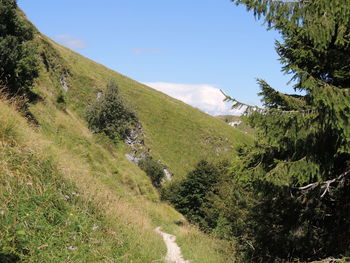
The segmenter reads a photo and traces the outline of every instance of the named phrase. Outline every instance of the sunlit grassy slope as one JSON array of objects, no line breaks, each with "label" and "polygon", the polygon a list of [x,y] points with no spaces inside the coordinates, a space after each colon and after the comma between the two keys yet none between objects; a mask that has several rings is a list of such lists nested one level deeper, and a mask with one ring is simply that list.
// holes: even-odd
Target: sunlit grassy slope
[{"label": "sunlit grassy slope", "polygon": [[240,121],[242,122],[237,126],[233,128],[236,129],[237,129],[244,133],[249,135],[254,136],[255,132],[254,129],[249,126],[245,117],[240,116],[228,115],[217,115],[219,116],[214,116],[218,119],[223,121],[228,124],[231,122]]},{"label": "sunlit grassy slope", "polygon": [[[249,141],[249,137],[236,129],[232,129],[217,119],[166,95],[130,79],[101,65],[79,55],[57,44],[43,36],[38,39],[46,64],[46,69],[43,65],[41,77],[37,83],[37,90],[54,101],[59,91],[63,93],[70,109],[76,112],[79,117],[83,117],[86,105],[96,99],[97,92],[104,90],[107,82],[112,79],[118,83],[122,95],[125,99],[136,111],[143,126],[146,136],[146,144],[151,150],[152,155],[163,162],[178,178],[183,176],[201,159],[207,159],[212,160],[220,158],[230,158],[236,145],[240,143]],[[66,76],[69,88],[68,92],[63,92],[59,82],[61,76]]]},{"label": "sunlit grassy slope", "polygon": [[[182,236],[181,244],[186,255],[197,262],[225,262],[231,255],[230,246],[226,243],[224,247],[217,241],[204,235],[190,226],[178,226],[175,222],[184,221],[183,217],[167,205],[158,201],[157,194],[146,175],[135,166],[130,164],[123,156],[123,149],[112,150],[107,147],[103,138],[96,138],[78,121],[73,113],[64,113],[46,104],[39,104],[33,107],[34,114],[42,120],[43,125],[33,127],[3,99],[0,103],[0,256],[0,262],[85,262],[162,262],[166,251],[160,236],[155,233],[154,228],[160,226],[167,228],[174,234],[184,232],[180,229],[188,229]],[[193,237],[199,237],[202,242],[193,244]]]},{"label": "sunlit grassy slope", "polygon": [[[230,157],[234,146],[242,142],[250,142],[250,138],[220,121],[167,96],[108,69],[69,50],[38,34],[36,40],[41,58],[40,76],[37,80],[34,89],[42,98],[28,108],[35,120],[30,123],[18,112],[15,106],[4,98],[0,98],[0,262],[163,262],[166,249],[160,236],[153,229],[159,225],[166,231],[176,235],[185,257],[193,262],[232,262],[234,258],[232,244],[209,237],[187,223],[182,216],[171,207],[159,200],[159,195],[144,172],[126,159],[124,155],[130,150],[122,143],[116,146],[103,136],[94,134],[89,131],[83,118],[86,105],[95,99],[97,92],[103,90],[108,80],[113,79],[118,82],[122,95],[135,109],[145,130],[147,144],[153,156],[167,165],[177,178],[182,178],[202,157],[211,160]],[[69,87],[67,92],[62,89],[62,77]],[[65,98],[66,104],[56,102],[60,96]]]}]

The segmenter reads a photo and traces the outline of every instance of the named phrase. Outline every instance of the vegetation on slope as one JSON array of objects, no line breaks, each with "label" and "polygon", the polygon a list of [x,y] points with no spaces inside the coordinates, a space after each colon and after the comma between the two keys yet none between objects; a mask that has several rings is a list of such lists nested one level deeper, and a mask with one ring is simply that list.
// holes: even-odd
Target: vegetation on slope
[{"label": "vegetation on slope", "polygon": [[[232,257],[232,249],[228,243],[223,243],[206,236],[187,224],[181,215],[168,206],[158,201],[158,196],[149,179],[139,168],[124,158],[125,147],[113,148],[107,137],[93,135],[79,118],[70,111],[64,112],[55,106],[41,102],[31,106],[31,110],[38,119],[39,126],[30,126],[24,118],[12,107],[2,101],[0,105],[1,123],[1,193],[0,197],[2,201],[0,225],[1,229],[1,260],[36,262],[40,261],[59,262],[151,262],[155,260],[161,261],[165,254],[165,247],[161,238],[153,229],[157,226],[162,226],[168,231],[179,236],[179,243],[186,257],[197,262],[226,262],[227,257]],[[200,243],[193,243],[193,238],[200,239]],[[184,222],[181,226],[176,222]]]},{"label": "vegetation on slope", "polygon": [[0,68],[0,85],[10,93],[19,95],[26,94],[28,98],[32,95],[30,87],[33,83],[33,81],[38,74],[37,57],[34,50],[35,46],[33,45],[34,29],[22,17],[17,15],[16,2],[11,0],[2,0],[0,7],[0,59],[1,63]]},{"label": "vegetation on slope", "polygon": [[[112,261],[118,258],[127,256],[124,262],[130,262],[128,258],[138,262],[142,262],[161,258],[161,254],[165,251],[162,243],[153,233],[153,226],[148,225],[145,221],[143,226],[134,219],[133,226],[135,233],[124,221],[128,222],[131,216],[123,201],[114,203],[108,212],[107,204],[113,200],[113,196],[108,197],[108,188],[95,181],[93,177],[89,178],[93,173],[80,157],[74,157],[60,148],[56,148],[54,142],[47,141],[29,127],[25,120],[10,107],[1,102],[1,126],[0,130],[1,140],[0,154],[1,158],[1,216],[0,225],[1,231],[0,256],[3,262],[13,262],[17,261],[36,262],[46,261],[53,262],[102,262]],[[149,244],[143,244],[137,239],[140,234],[147,236]],[[128,255],[129,251],[133,251],[134,255]]]},{"label": "vegetation on slope", "polygon": [[[248,121],[256,130],[256,139],[254,144],[241,147],[228,170],[227,175],[213,185],[207,178],[211,171],[198,166],[180,185],[179,190],[184,195],[178,196],[175,190],[169,199],[190,218],[201,213],[201,220],[208,222],[213,219],[211,210],[216,211],[217,224],[207,230],[217,232],[217,225],[221,226],[219,236],[240,242],[240,259],[244,262],[294,262],[318,260],[333,257],[339,258],[350,255],[350,215],[349,211],[350,165],[350,95],[349,91],[350,77],[349,70],[350,52],[350,2],[342,0],[277,1],[237,0],[236,4],[243,4],[259,18],[264,17],[267,24],[281,33],[283,42],[276,42],[276,48],[282,62],[284,72],[292,74],[296,83],[295,88],[302,91],[304,95],[294,94],[286,94],[276,91],[263,80],[258,80],[261,90],[260,94],[265,108],[260,110],[255,106],[250,106],[228,97],[236,107],[247,107]],[[203,191],[203,182],[194,180],[192,174],[205,172],[206,176],[199,176],[208,184]],[[200,205],[194,206],[185,200],[189,198],[199,200]],[[191,191],[186,190],[191,186]]]},{"label": "vegetation on slope", "polygon": [[55,43],[44,36],[38,35],[36,40],[38,44],[43,62],[41,66],[40,78],[36,80],[35,90],[45,98],[56,101],[57,97],[62,93],[61,80],[65,82],[70,89],[63,94],[67,107],[78,113],[79,117],[84,117],[86,106],[95,100],[99,92],[104,91],[109,80],[115,80],[119,88],[121,95],[129,106],[136,112],[146,135],[145,143],[151,150],[151,155],[169,168],[176,178],[181,178],[189,171],[202,159],[216,160],[230,157],[234,151],[234,147],[243,142],[250,142],[250,138],[238,130],[232,129],[220,121],[204,113],[181,102],[121,75],[75,53]]},{"label": "vegetation on slope", "polygon": [[108,83],[105,93],[100,95],[94,102],[87,107],[86,118],[88,123],[89,129],[95,133],[102,133],[109,137],[111,140],[121,139],[125,140],[130,134],[131,130],[137,121],[137,118],[135,113],[127,107],[119,95],[119,91],[117,85],[112,81]]},{"label": "vegetation on slope", "polygon": [[[135,165],[129,162],[124,155],[129,149],[122,143],[116,144],[103,134],[91,134],[84,119],[87,105],[96,100],[97,93],[104,90],[108,81],[114,78],[120,88],[121,94],[139,115],[147,136],[147,144],[152,150],[152,155],[159,159],[180,177],[200,158],[205,157],[204,151],[215,153],[211,158],[216,159],[231,155],[232,149],[225,148],[229,143],[238,144],[238,140],[247,141],[251,140],[239,132],[234,132],[224,124],[205,114],[182,103],[107,69],[60,46],[33,30],[36,34],[33,41],[37,48],[39,76],[30,89],[41,97],[33,104],[26,104],[26,111],[32,115],[30,124],[6,98],[0,99],[0,238],[0,258],[2,262],[145,262],[162,261],[165,254],[165,247],[160,236],[153,229],[160,225],[167,231],[178,236],[178,242],[182,249],[185,257],[195,262],[225,262],[233,260],[232,243],[209,237],[186,223],[183,217],[172,208],[159,201],[158,193],[152,185],[150,178]],[[0,6],[16,1],[0,0]],[[25,21],[24,15],[17,10],[17,15]]]}]

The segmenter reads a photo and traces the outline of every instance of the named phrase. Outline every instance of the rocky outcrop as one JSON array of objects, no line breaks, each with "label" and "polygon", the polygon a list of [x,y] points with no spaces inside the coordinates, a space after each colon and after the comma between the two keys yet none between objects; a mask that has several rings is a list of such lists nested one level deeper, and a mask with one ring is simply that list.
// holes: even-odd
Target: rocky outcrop
[{"label": "rocky outcrop", "polygon": [[67,92],[69,89],[69,87],[67,83],[67,79],[66,75],[64,75],[60,78],[60,82],[62,89],[63,87],[63,90]]},{"label": "rocky outcrop", "polygon": [[138,155],[138,152],[136,150],[132,150],[129,154],[125,154],[126,158],[130,161],[136,164],[138,164],[140,160],[145,159],[147,155],[145,152],[140,152],[142,153]]},{"label": "rocky outcrop", "polygon": [[[130,133],[127,137],[124,142],[131,147],[131,152],[127,154],[125,154],[125,157],[131,162],[137,164],[148,156],[150,155],[151,149],[147,147],[146,148],[145,141],[146,136],[140,123],[137,123],[133,129],[131,129]],[[163,170],[164,174],[164,180],[167,181],[171,181],[173,176],[173,175],[168,169],[164,168]]]},{"label": "rocky outcrop", "polygon": [[125,139],[125,143],[134,148],[138,148],[139,147],[144,148],[144,141],[146,136],[145,135],[143,131],[142,126],[140,123],[137,123],[134,129],[131,129],[129,136]]},{"label": "rocky outcrop", "polygon": [[168,181],[171,181],[173,176],[173,174],[171,173],[166,169],[163,170],[165,176],[164,179]]},{"label": "rocky outcrop", "polygon": [[238,126],[243,122],[240,120],[236,121],[230,122],[228,124],[233,127],[237,127]]}]

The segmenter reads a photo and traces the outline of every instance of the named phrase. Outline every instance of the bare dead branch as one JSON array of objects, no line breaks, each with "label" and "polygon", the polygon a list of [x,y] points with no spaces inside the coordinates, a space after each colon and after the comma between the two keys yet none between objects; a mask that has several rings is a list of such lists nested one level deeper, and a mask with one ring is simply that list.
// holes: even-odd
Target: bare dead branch
[{"label": "bare dead branch", "polygon": [[307,186],[298,187],[297,190],[305,191],[306,190],[308,191],[316,188],[319,187],[322,189],[325,189],[321,196],[322,197],[323,197],[327,194],[326,193],[330,191],[331,184],[335,183],[339,183],[343,181],[345,177],[349,176],[350,174],[350,170],[348,170],[337,177],[333,179],[322,182],[317,182],[306,185]]}]

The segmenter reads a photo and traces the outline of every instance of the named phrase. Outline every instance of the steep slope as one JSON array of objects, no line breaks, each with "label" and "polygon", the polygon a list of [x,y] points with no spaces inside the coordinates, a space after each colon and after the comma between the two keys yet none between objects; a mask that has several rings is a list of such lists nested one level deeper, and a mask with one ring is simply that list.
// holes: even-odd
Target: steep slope
[{"label": "steep slope", "polygon": [[[50,123],[34,127],[25,120],[8,101],[0,98],[0,262],[143,262],[162,261],[166,253],[166,249],[160,237],[154,230],[159,225],[181,238],[181,244],[185,256],[199,262],[225,262],[231,252],[229,244],[219,242],[206,236],[188,225],[178,226],[176,222],[184,222],[183,217],[167,205],[158,201],[157,193],[153,188],[150,181],[144,173],[125,159],[120,149],[111,153],[105,143],[92,135],[72,113],[63,113],[53,108],[48,104],[35,107],[37,116],[50,119]],[[40,110],[51,113],[44,116],[39,115]],[[198,239],[202,242],[193,244],[193,239]]]},{"label": "steep slope", "polygon": [[223,121],[228,124],[234,122],[238,123],[233,127],[241,131],[246,134],[253,136],[254,136],[255,130],[249,126],[246,122],[245,118],[241,116],[227,115],[217,115],[219,116],[214,116],[218,119]]},{"label": "steep slope", "polygon": [[168,166],[176,178],[180,178],[202,158],[212,159],[230,157],[233,146],[242,142],[249,142],[250,138],[214,118],[89,60],[55,43],[38,32],[35,40],[40,58],[40,75],[35,84],[34,91],[42,97],[28,107],[32,118],[26,120],[15,105],[20,101],[12,102],[0,97],[0,262],[163,262],[166,252],[166,247],[154,229],[159,226],[167,232],[177,236],[177,240],[185,258],[193,262],[231,262],[234,256],[232,244],[209,237],[187,223],[181,214],[159,200],[158,192],[154,189],[149,178],[137,166],[126,159],[125,155],[130,149],[124,144],[113,145],[106,137],[94,134],[88,130],[84,117],[86,105],[96,99],[97,93],[103,90],[108,80],[116,80],[124,97],[135,109],[142,123],[146,136],[146,142],[153,156]]},{"label": "steep slope", "polygon": [[[96,99],[97,94],[105,89],[106,83],[110,80],[116,80],[122,95],[136,111],[143,126],[146,137],[146,144],[151,150],[154,157],[162,161],[177,177],[181,177],[192,168],[201,159],[229,158],[233,151],[233,147],[242,142],[249,142],[249,138],[238,130],[228,127],[218,120],[190,106],[106,68],[59,45],[42,35],[38,35],[37,41],[41,50],[43,62],[41,73],[36,85],[37,92],[54,101],[59,94],[63,93],[68,107],[77,112],[79,116],[83,117],[86,105]],[[68,89],[64,92],[63,88]]]}]

